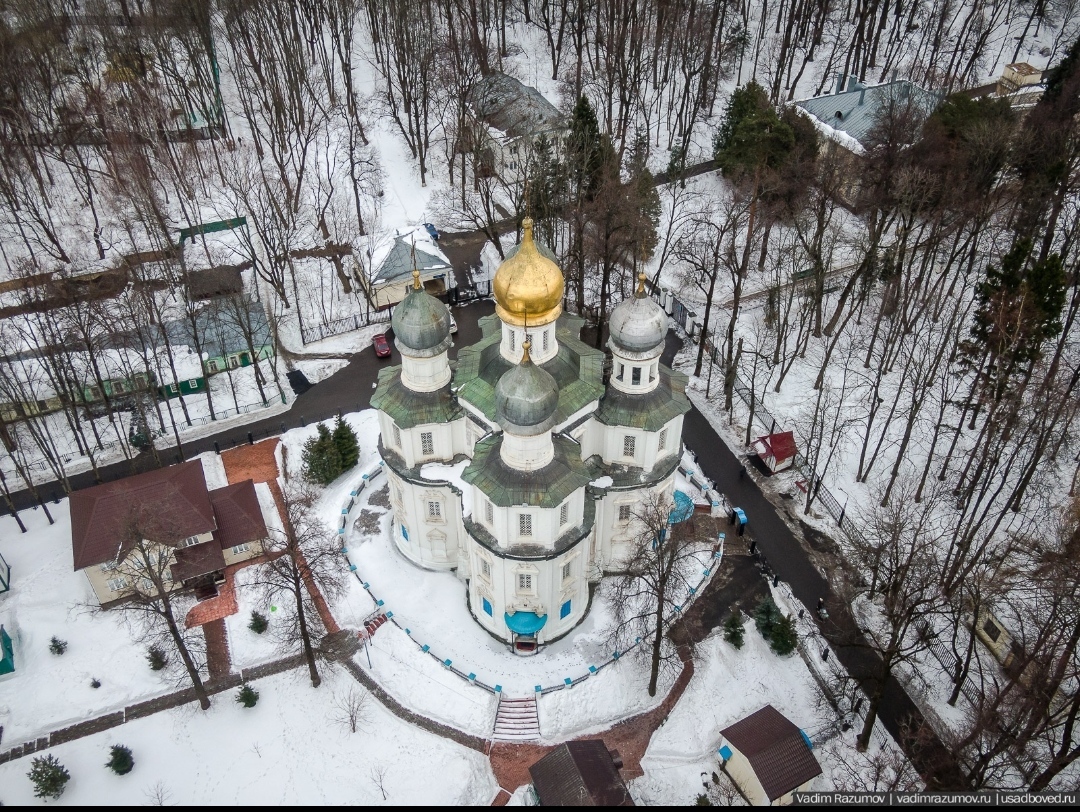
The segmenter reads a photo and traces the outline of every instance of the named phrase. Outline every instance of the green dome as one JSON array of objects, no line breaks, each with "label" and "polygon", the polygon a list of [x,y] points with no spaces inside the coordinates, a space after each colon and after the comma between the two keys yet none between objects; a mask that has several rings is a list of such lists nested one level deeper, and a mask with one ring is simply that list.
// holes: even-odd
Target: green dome
[{"label": "green dome", "polygon": [[399,350],[404,354],[416,357],[429,357],[438,355],[450,346],[450,315],[446,305],[419,287],[418,280],[419,274],[414,272],[414,285],[403,300],[394,309],[391,320],[391,324]]},{"label": "green dome", "polygon": [[505,372],[500,378],[495,388],[496,420],[505,431],[521,436],[533,436],[547,431],[554,423],[555,413],[558,407],[559,395],[557,383],[551,374],[532,363],[528,353],[529,341],[524,344],[525,352],[521,363]]}]

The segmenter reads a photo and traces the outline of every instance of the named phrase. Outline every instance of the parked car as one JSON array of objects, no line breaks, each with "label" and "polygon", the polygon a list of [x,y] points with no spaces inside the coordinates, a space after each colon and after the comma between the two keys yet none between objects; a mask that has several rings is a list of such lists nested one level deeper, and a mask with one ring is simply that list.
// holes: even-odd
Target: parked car
[{"label": "parked car", "polygon": [[431,223],[423,223],[423,225],[432,239],[436,242],[440,241],[440,233],[435,226]]},{"label": "parked car", "polygon": [[380,333],[373,336],[373,343],[375,354],[381,358],[387,358],[391,356],[391,349],[389,343],[385,334]]},{"label": "parked car", "polygon": [[456,321],[452,315],[450,317],[450,330],[451,334],[456,334],[458,331],[458,326]]}]

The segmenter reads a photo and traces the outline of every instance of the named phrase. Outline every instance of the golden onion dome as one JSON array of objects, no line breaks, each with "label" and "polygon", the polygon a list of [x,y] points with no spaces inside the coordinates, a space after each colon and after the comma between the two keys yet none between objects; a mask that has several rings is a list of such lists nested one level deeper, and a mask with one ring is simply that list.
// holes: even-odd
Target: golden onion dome
[{"label": "golden onion dome", "polygon": [[533,238],[533,220],[527,216],[523,222],[523,236],[517,251],[500,265],[494,277],[493,290],[496,302],[496,313],[503,322],[516,326],[540,326],[551,323],[561,314],[564,283],[562,272],[556,263],[541,253]]}]

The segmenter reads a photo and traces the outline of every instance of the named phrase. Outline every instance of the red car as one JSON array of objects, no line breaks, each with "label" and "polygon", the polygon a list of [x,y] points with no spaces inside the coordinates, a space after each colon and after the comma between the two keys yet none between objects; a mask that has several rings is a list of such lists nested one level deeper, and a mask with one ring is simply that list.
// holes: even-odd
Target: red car
[{"label": "red car", "polygon": [[373,336],[374,351],[378,358],[387,358],[391,356],[391,349],[385,334],[377,334]]}]

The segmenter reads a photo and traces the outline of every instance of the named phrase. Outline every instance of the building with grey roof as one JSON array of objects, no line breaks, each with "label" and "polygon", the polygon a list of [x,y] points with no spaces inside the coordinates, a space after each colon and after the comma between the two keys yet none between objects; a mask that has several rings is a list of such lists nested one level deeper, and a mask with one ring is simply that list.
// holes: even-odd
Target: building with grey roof
[{"label": "building with grey roof", "polygon": [[865,85],[853,77],[845,78],[838,74],[833,93],[795,102],[795,106],[811,117],[825,135],[854,153],[859,154],[866,148],[867,138],[889,104],[910,105],[919,115],[928,116],[940,102],[940,95],[924,90],[907,80],[896,80],[878,85]]}]

